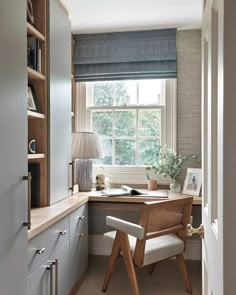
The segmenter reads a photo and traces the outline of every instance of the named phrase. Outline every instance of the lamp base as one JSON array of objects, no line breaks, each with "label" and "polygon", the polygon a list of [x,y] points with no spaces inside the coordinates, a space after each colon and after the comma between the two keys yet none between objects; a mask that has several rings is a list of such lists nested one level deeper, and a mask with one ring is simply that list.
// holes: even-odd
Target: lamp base
[{"label": "lamp base", "polygon": [[78,163],[78,177],[79,191],[84,192],[86,192],[91,191],[92,187],[92,161],[91,159],[87,159],[85,160],[79,160]]}]

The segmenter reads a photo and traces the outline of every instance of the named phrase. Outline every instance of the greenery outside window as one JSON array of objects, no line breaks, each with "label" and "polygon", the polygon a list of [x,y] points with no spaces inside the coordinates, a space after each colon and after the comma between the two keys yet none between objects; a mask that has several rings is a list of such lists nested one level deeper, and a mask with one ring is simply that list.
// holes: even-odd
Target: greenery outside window
[{"label": "greenery outside window", "polygon": [[[129,80],[88,82],[78,83],[78,110],[77,131],[90,130],[98,133],[101,140],[104,152],[104,159],[95,160],[94,165],[98,167],[103,166],[106,173],[113,174],[112,178],[112,182],[133,183],[145,183],[145,167],[153,165],[158,145],[162,145],[167,144],[175,149],[176,135],[176,83],[175,79],[150,79],[146,80]],[[134,174],[140,177],[136,177],[134,182]]]}]

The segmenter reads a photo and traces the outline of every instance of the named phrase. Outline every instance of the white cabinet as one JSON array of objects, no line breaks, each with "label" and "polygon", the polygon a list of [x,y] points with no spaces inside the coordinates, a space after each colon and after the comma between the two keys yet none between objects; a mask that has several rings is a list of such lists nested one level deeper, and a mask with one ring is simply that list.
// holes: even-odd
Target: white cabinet
[{"label": "white cabinet", "polygon": [[26,55],[27,51],[26,46],[26,30],[25,26],[26,18],[26,0],[20,0],[16,1],[0,0],[1,23],[0,86],[0,191],[0,294],[9,295],[15,294],[24,295],[26,291],[27,265],[27,227],[22,224],[27,221],[27,182],[23,180],[23,176],[28,176],[27,167],[27,96]]},{"label": "white cabinet", "polygon": [[50,205],[51,205],[69,196],[71,192],[69,189],[71,185],[70,173],[71,151],[71,25],[68,17],[60,6],[57,0],[49,0],[49,30],[48,34],[49,40],[49,48],[48,52],[49,58],[48,70],[49,118],[49,130],[48,134],[49,148],[49,189]]}]

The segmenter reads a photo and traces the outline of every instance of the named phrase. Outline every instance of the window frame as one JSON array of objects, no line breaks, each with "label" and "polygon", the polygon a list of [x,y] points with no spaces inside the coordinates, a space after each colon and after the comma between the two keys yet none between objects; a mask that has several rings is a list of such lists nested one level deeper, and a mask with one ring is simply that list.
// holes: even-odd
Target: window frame
[{"label": "window frame", "polygon": [[[153,109],[161,109],[161,141],[162,145],[166,144],[176,150],[176,141],[177,129],[176,125],[177,121],[177,79],[166,79],[165,81],[163,90],[164,98],[161,98],[161,101],[165,100],[165,105],[135,106],[108,106],[110,107],[103,106],[99,107],[87,106],[86,89],[86,82],[76,82],[76,98],[75,121],[75,131],[89,131],[91,126],[91,110],[115,110],[119,109],[121,110]],[[94,164],[93,169],[94,178],[96,174],[101,173],[101,166],[104,173],[109,175],[111,179],[111,183],[120,184],[145,184],[147,183],[145,166],[113,166],[107,165],[103,166]],[[156,174],[150,175],[161,184],[169,184],[171,179]]]}]

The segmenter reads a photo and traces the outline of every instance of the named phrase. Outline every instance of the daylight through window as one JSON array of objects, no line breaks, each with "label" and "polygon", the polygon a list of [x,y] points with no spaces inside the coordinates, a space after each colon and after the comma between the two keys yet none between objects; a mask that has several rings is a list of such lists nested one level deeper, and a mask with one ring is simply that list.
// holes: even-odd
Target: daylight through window
[{"label": "daylight through window", "polygon": [[99,134],[102,144],[104,152],[104,159],[96,160],[94,164],[101,165],[106,165],[120,167],[134,167],[152,165],[155,158],[158,145],[162,145],[167,143],[170,137],[167,133],[173,133],[170,129],[171,125],[168,121],[168,116],[173,113],[173,109],[171,95],[174,90],[170,87],[172,84],[172,80],[156,79],[150,80],[131,80],[92,82],[79,83],[85,88],[83,92],[85,97],[80,97],[80,109],[86,105],[86,116],[79,115],[80,123],[79,127],[84,126],[84,129],[93,131]]}]

